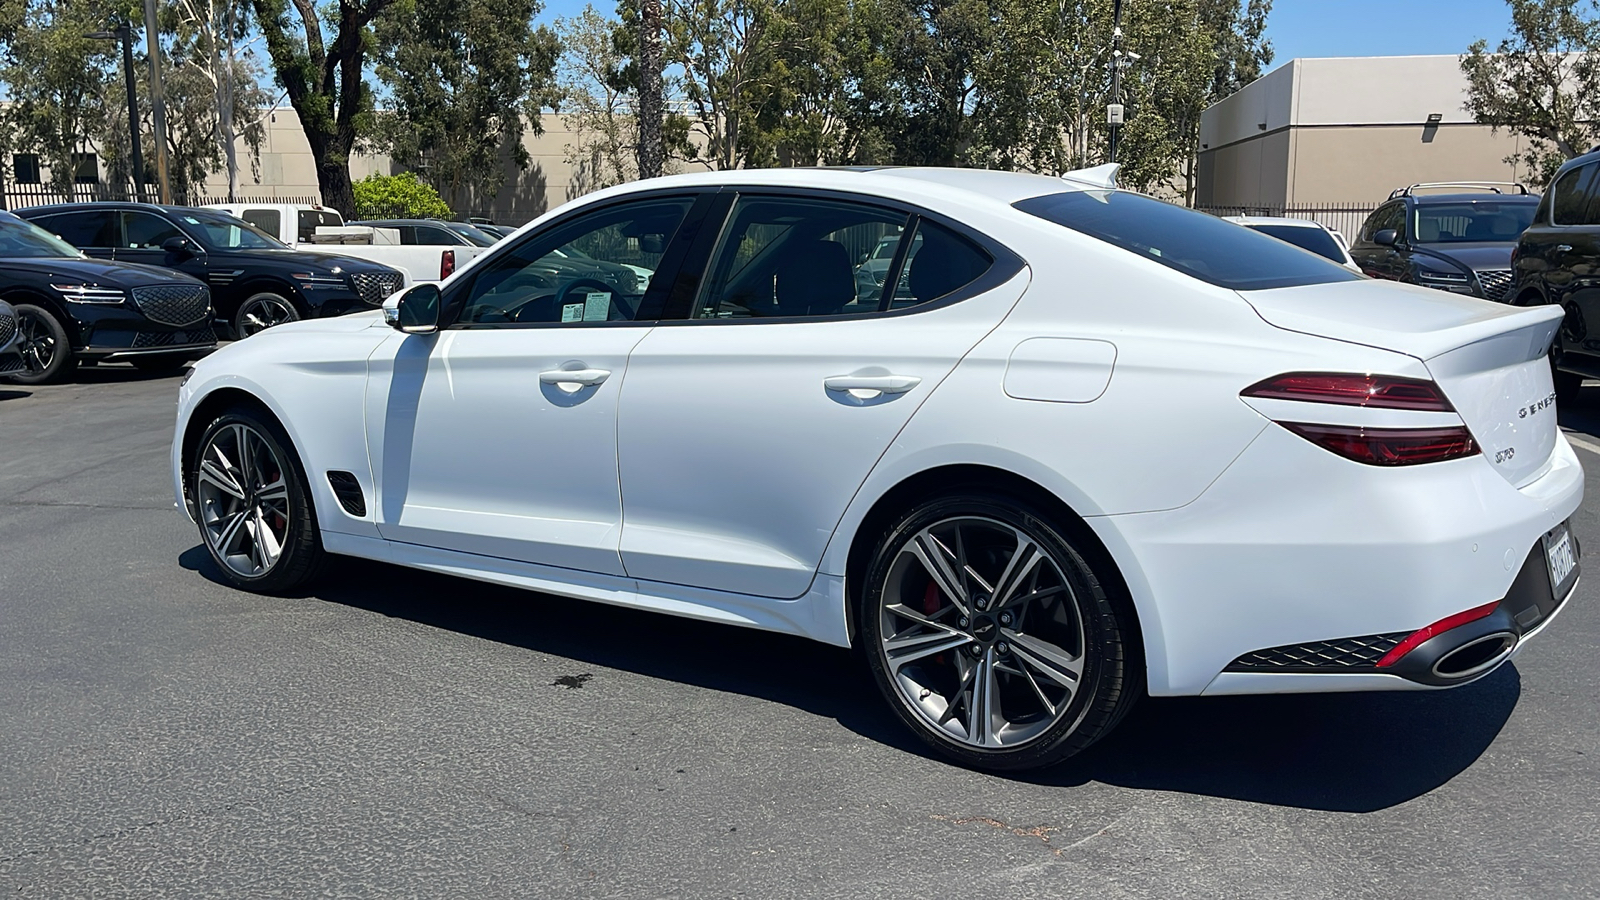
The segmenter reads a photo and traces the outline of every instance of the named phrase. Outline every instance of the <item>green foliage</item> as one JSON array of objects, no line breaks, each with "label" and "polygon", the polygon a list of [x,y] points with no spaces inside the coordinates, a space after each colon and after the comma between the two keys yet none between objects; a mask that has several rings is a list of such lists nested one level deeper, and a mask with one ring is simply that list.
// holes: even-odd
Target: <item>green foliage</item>
[{"label": "green foliage", "polygon": [[1540,186],[1547,184],[1562,161],[1580,155],[1600,141],[1600,7],[1596,0],[1508,0],[1514,34],[1491,52],[1485,39],[1475,42],[1459,62],[1468,82],[1467,109],[1479,122],[1529,138],[1527,148],[1506,158],[1505,162],[1528,170],[1527,179]]},{"label": "green foliage", "polygon": [[374,21],[377,73],[389,92],[390,106],[380,118],[378,142],[398,162],[421,170],[424,178],[458,205],[469,205],[473,196],[493,196],[503,183],[506,159],[525,170],[531,161],[522,141],[526,130],[541,134],[540,110],[557,102],[555,69],[561,46],[553,29],[531,24],[542,8],[538,0],[399,0]]},{"label": "green foliage", "polygon": [[354,208],[364,217],[401,218],[452,218],[452,211],[434,188],[418,179],[415,173],[406,172],[389,176],[375,174],[353,183]]}]

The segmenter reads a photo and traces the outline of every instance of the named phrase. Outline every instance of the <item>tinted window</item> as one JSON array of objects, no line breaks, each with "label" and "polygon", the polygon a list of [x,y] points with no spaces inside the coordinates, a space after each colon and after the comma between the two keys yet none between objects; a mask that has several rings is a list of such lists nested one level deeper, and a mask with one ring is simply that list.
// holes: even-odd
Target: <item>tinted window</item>
[{"label": "tinted window", "polygon": [[420,225],[415,227],[415,238],[417,243],[427,245],[464,245],[468,242],[447,229],[441,227],[428,225]]},{"label": "tinted window", "polygon": [[273,209],[248,209],[241,212],[240,218],[267,233],[276,236],[281,234],[281,225],[282,217],[280,211]]},{"label": "tinted window", "polygon": [[1095,238],[1214,285],[1239,291],[1354,280],[1361,277],[1348,269],[1267,236],[1206,214],[1129,192],[1097,190],[1061,193],[1032,198],[1014,204],[1018,209]]},{"label": "tinted window", "polygon": [[914,240],[908,251],[904,274],[888,308],[901,308],[931,301],[949,295],[979,278],[992,264],[990,257],[966,239],[947,228],[926,220],[920,220],[916,227]]},{"label": "tinted window", "polygon": [[493,237],[473,225],[465,223],[450,223],[446,227],[451,231],[459,235],[472,245],[485,247],[492,246],[495,242]]},{"label": "tinted window", "polygon": [[170,238],[183,237],[182,232],[165,219],[149,213],[139,212],[124,212],[123,217],[124,231],[123,240],[119,246],[131,249],[160,249],[163,243]]},{"label": "tinted window", "polygon": [[1264,224],[1251,224],[1246,227],[1302,248],[1339,263],[1345,262],[1343,252],[1332,235],[1320,227]]},{"label": "tinted window", "polygon": [[478,266],[456,322],[472,325],[519,323],[572,324],[637,319],[641,304],[666,249],[691,206],[691,199],[677,198],[630,203],[595,212],[529,238]]},{"label": "tinted window", "polygon": [[1371,243],[1376,232],[1387,229],[1393,229],[1400,233],[1403,224],[1404,208],[1403,203],[1395,203],[1381,207],[1369,216],[1359,236],[1360,241]]},{"label": "tinted window", "polygon": [[1592,163],[1569,170],[1555,184],[1551,190],[1552,198],[1553,223],[1559,225],[1574,225],[1585,224],[1587,201],[1593,187],[1594,174],[1600,165]]},{"label": "tinted window", "polygon": [[906,213],[853,203],[795,198],[744,196],[736,202],[711,267],[712,276],[694,310],[694,318],[726,318],[824,316],[880,311],[889,265],[870,265],[875,252],[886,253],[890,260],[911,218]]},{"label": "tinted window", "polygon": [[48,216],[34,220],[45,230],[60,236],[65,241],[77,248],[110,248],[116,244],[116,213],[109,210],[95,210]]},{"label": "tinted window", "polygon": [[[1531,224],[1536,203],[1530,198],[1526,201],[1472,200],[1419,204],[1415,210],[1412,232],[1413,239],[1420,243],[1512,242]],[[1577,213],[1581,216],[1581,205]]]}]

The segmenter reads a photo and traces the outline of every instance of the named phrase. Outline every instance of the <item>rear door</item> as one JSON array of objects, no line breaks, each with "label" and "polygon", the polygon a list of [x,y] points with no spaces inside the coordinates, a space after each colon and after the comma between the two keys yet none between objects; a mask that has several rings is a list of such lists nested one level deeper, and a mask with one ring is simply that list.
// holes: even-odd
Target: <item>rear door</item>
[{"label": "rear door", "polygon": [[[628,575],[637,579],[776,598],[795,598],[807,592],[828,541],[853,494],[912,414],[962,357],[1003,318],[1021,295],[1021,262],[998,246],[912,212],[848,198],[754,193],[737,196],[701,284],[688,283],[680,321],[664,321],[634,348],[621,401],[617,442],[624,514],[620,554]],[[886,237],[898,245],[884,278],[859,278],[859,269]],[[908,270],[905,291],[883,291]]]}]

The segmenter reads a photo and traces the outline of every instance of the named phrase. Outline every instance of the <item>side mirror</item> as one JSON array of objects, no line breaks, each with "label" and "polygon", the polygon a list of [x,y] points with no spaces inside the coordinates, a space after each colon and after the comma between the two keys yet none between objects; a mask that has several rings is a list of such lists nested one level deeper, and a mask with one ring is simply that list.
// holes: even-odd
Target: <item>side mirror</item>
[{"label": "side mirror", "polygon": [[1396,229],[1389,228],[1380,230],[1374,233],[1373,238],[1373,242],[1379,245],[1394,247],[1398,242],[1398,233]]},{"label": "side mirror", "polygon": [[189,256],[194,255],[193,246],[188,239],[180,236],[175,236],[166,239],[161,245],[161,249],[170,254]]},{"label": "side mirror", "polygon": [[395,329],[408,334],[426,334],[438,331],[442,303],[440,290],[435,283],[422,283],[387,299],[382,306],[385,322]]}]

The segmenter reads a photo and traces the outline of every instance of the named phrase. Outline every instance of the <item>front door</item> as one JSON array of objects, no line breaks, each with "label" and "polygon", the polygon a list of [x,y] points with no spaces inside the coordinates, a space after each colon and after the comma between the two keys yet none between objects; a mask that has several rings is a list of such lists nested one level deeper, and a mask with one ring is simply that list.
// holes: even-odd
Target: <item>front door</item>
[{"label": "front door", "polygon": [[[142,211],[124,211],[120,214],[122,219],[121,239],[115,252],[115,259],[120,262],[130,262],[176,269],[206,282],[208,270],[205,252],[194,239],[162,216]],[[176,254],[163,248],[163,244],[172,238],[182,238],[190,241],[190,250]]]},{"label": "front door", "polygon": [[447,326],[435,335],[394,335],[370,360],[367,399],[368,446],[374,473],[378,529],[385,539],[576,570],[623,575],[618,550],[621,516],[616,453],[616,409],[632,350],[655,324],[654,299],[664,291],[654,277],[693,203],[693,198],[668,197],[619,204],[557,223],[496,254],[454,284],[444,297]]},{"label": "front door", "polygon": [[[807,592],[832,533],[853,495],[916,409],[970,348],[992,329],[1021,295],[1020,260],[1000,261],[950,227],[901,211],[850,201],[745,194],[736,201],[687,320],[659,324],[634,350],[622,396],[618,435],[624,515],[620,555],[629,575],[637,579],[776,598],[795,598]],[[896,244],[882,276],[862,269],[885,239]]]}]

